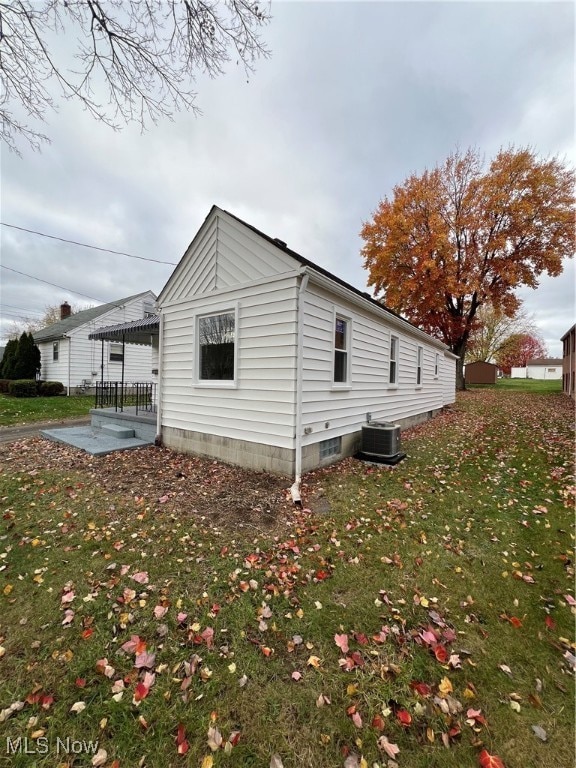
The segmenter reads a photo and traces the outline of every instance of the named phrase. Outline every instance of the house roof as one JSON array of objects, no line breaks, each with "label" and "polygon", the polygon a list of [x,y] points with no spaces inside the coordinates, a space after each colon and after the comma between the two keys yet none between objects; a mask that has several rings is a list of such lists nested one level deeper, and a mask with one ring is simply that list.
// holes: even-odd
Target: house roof
[{"label": "house roof", "polygon": [[539,358],[535,359],[527,360],[527,366],[555,366],[562,365],[562,359],[558,358]]},{"label": "house roof", "polygon": [[127,303],[141,296],[147,295],[151,291],[145,291],[118,300],[77,312],[32,334],[36,343],[54,340],[64,337],[67,333],[87,323],[97,319],[115,308],[124,306]]},{"label": "house roof", "polygon": [[[272,245],[286,253],[303,266],[308,268],[328,279],[378,308],[380,312],[384,311],[418,333],[427,337],[448,352],[448,347],[442,342],[435,338],[387,307],[381,302],[374,298],[367,292],[358,289],[322,267],[309,260],[287,246],[285,242],[278,238],[273,238],[230,212],[217,206],[213,205],[194,238],[196,238],[212,214],[216,211],[227,215]],[[189,245],[182,258],[160,293],[160,298],[174,275],[178,270],[190,247]]]},{"label": "house roof", "polygon": [[152,315],[145,318],[140,319],[121,324],[101,328],[89,335],[89,339],[113,341],[122,341],[124,336],[129,335],[129,343],[150,345],[150,336],[159,330],[160,318],[158,315]]},{"label": "house roof", "polygon": [[572,326],[561,338],[562,341],[572,333],[576,328],[576,324]]},{"label": "house roof", "polygon": [[490,366],[494,367],[495,368],[499,368],[496,364],[485,361],[477,360],[479,361],[475,361],[466,364],[466,367],[469,367],[477,365]]}]

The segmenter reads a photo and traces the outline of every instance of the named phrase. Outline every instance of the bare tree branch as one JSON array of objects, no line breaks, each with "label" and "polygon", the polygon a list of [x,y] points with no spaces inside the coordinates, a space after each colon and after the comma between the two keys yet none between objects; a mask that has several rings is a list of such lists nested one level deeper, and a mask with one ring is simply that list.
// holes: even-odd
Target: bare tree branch
[{"label": "bare tree branch", "polygon": [[[33,122],[45,121],[48,114],[58,107],[52,85],[57,85],[62,97],[78,101],[95,118],[115,129],[134,121],[143,129],[162,118],[172,118],[176,111],[189,110],[198,115],[196,93],[192,86],[199,71],[215,77],[223,73],[225,65],[234,57],[247,74],[253,72],[256,59],[270,55],[259,36],[260,28],[270,20],[269,11],[251,0],[105,0],[0,0],[0,138],[13,151],[19,153],[18,140],[23,138],[36,150],[49,138],[16,115],[21,108]],[[52,49],[56,34],[74,35],[76,51],[69,66],[63,67]]]}]

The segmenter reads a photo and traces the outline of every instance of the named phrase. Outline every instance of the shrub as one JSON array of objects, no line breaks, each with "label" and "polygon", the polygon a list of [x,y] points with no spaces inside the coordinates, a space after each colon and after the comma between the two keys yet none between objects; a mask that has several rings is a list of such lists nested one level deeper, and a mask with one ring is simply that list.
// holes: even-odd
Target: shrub
[{"label": "shrub", "polygon": [[23,379],[21,380],[14,380],[9,382],[9,394],[15,397],[36,397],[37,394],[36,389],[36,380]]},{"label": "shrub", "polygon": [[58,381],[44,381],[40,383],[39,390],[39,396],[55,396],[63,394],[65,389],[64,385]]},{"label": "shrub", "polygon": [[9,391],[10,380],[8,379],[0,379],[0,393],[7,394]]}]

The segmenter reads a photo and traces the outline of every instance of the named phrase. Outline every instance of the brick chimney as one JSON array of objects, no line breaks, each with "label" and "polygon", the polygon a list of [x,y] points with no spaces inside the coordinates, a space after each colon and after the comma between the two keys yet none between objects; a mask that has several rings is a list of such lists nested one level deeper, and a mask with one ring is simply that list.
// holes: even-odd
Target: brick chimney
[{"label": "brick chimney", "polygon": [[64,302],[60,307],[60,316],[61,320],[65,319],[71,315],[71,306],[66,302]]}]

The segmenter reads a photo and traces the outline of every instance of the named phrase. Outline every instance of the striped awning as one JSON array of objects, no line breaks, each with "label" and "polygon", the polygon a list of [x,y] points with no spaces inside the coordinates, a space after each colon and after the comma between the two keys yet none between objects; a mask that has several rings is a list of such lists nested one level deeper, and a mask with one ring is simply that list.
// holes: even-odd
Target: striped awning
[{"label": "striped awning", "polygon": [[152,336],[157,336],[159,332],[160,317],[156,314],[145,318],[111,326],[101,328],[89,335],[90,339],[106,341],[124,342],[133,344],[152,345]]}]

